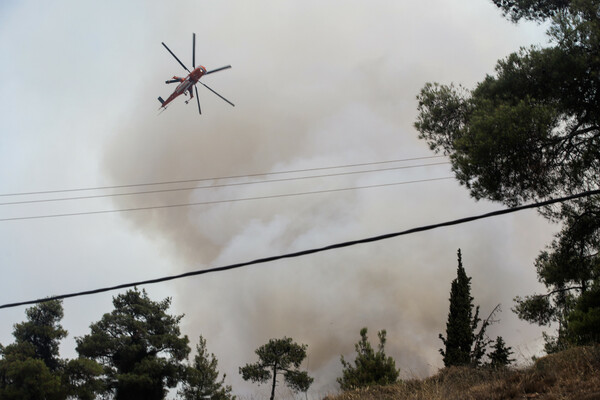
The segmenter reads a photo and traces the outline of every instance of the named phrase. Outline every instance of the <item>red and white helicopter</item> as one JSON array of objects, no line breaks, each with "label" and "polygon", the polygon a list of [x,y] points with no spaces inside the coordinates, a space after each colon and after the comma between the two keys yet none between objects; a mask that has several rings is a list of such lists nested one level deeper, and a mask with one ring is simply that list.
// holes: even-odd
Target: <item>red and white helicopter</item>
[{"label": "red and white helicopter", "polygon": [[201,77],[212,73],[231,68],[231,66],[229,65],[208,71],[204,66],[195,67],[195,33],[193,33],[193,49],[192,60],[193,70],[191,71],[183,64],[167,46],[163,41],[162,44],[169,52],[189,74],[185,78],[174,76],[171,80],[167,80],[165,84],[179,83],[174,92],[165,101],[161,97],[157,97],[161,104],[159,109],[164,111],[169,103],[182,94],[187,92],[191,98],[185,101],[186,105],[194,96],[193,91],[195,89],[199,113],[201,114],[200,104],[196,84],[200,83],[212,92],[232,106],[235,105],[199,80]]}]

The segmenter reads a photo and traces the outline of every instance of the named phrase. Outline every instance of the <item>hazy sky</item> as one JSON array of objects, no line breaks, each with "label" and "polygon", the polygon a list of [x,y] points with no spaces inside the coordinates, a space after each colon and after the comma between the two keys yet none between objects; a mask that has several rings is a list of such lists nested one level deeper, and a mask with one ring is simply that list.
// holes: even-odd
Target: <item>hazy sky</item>
[{"label": "hazy sky", "polygon": [[[546,43],[544,28],[533,24],[513,25],[487,0],[359,1],[116,1],[86,2],[68,1],[3,1],[0,10],[0,194],[84,188],[246,175],[433,156],[412,126],[416,116],[416,96],[425,82],[460,83],[470,88],[493,70],[496,60],[523,46]],[[472,292],[484,315],[502,303],[501,322],[489,328],[492,339],[501,334],[522,360],[540,352],[541,330],[518,320],[511,311],[513,297],[539,290],[532,261],[558,229],[531,211],[259,266],[146,287],[152,299],[173,298],[173,313],[186,313],[181,326],[194,345],[202,334],[236,394],[264,393],[267,389],[242,382],[237,368],[254,360],[254,350],[271,338],[287,336],[309,345],[307,367],[316,380],[308,395],[313,399],[338,389],[335,378],[341,374],[340,354],[352,359],[360,328],[367,325],[372,339],[381,328],[388,331],[387,348],[405,377],[429,375],[442,365],[437,334],[445,330],[450,283],[456,274],[456,249],[462,248],[464,265],[472,280]],[[366,189],[152,210],[8,221],[0,221],[1,304],[234,263],[411,228],[499,209],[502,205],[474,201],[453,179]],[[163,193],[0,206],[0,219],[234,199],[384,184],[451,176],[448,164],[380,172]],[[191,68],[192,31],[197,33],[197,62],[210,70],[230,63],[234,68],[204,77],[203,81],[237,105],[233,108],[200,86],[203,115],[179,98],[159,116],[157,96],[167,97],[174,88],[163,81],[185,72],[160,44],[162,40]],[[65,300],[63,356],[75,357],[74,338],[88,333],[90,324],[112,309],[112,293]],[[0,343],[11,343],[12,324],[25,320],[24,307],[0,310]],[[118,190],[0,197],[1,203],[116,193]],[[342,168],[267,177],[271,179],[355,171]],[[445,161],[436,159],[381,164],[369,168],[410,166]],[[265,180],[260,178],[213,179],[201,185]]]}]

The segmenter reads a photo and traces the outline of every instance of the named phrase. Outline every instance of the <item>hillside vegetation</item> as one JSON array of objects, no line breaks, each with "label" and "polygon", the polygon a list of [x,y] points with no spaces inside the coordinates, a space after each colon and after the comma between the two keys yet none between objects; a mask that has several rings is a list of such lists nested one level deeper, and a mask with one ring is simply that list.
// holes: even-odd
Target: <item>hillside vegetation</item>
[{"label": "hillside vegetation", "polygon": [[388,399],[401,400],[425,400],[450,399],[473,400],[520,399],[552,400],[567,399],[600,400],[600,345],[594,346],[576,347],[538,359],[532,366],[520,369],[506,369],[502,370],[476,369],[465,367],[452,367],[444,369],[434,376],[421,380],[410,380],[387,386],[377,386],[348,391],[336,396],[329,396],[324,400],[384,400]]}]

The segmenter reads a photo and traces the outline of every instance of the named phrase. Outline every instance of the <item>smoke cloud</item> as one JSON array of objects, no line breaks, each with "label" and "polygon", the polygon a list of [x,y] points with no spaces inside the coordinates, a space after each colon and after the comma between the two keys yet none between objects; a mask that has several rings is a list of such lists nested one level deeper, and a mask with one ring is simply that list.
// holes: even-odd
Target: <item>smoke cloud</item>
[{"label": "smoke cloud", "polygon": [[[178,100],[161,116],[148,115],[148,109],[158,108],[157,95],[165,96],[174,87],[152,86],[140,92],[136,105],[104,147],[103,170],[115,182],[149,182],[211,178],[202,185],[261,181],[266,178],[217,179],[224,177],[381,161],[431,155],[412,127],[416,112],[415,96],[426,81],[459,82],[470,85],[492,70],[495,60],[540,36],[529,26],[519,28],[504,21],[492,5],[474,1],[451,5],[439,0],[415,3],[311,2],[253,5],[243,2],[207,6],[193,16],[203,15],[196,57],[208,70],[230,63],[234,68],[203,78],[204,82],[237,105],[233,108],[200,86],[203,115],[198,117],[195,104]],[[334,379],[341,374],[340,354],[351,360],[361,327],[367,326],[374,345],[380,329],[388,331],[387,352],[395,358],[403,377],[426,376],[441,366],[439,332],[444,333],[450,284],[456,273],[456,249],[462,248],[466,271],[472,278],[472,292],[484,315],[502,302],[501,324],[491,327],[491,336],[499,334],[526,357],[537,350],[540,331],[516,320],[509,310],[512,298],[536,288],[532,260],[550,237],[552,229],[533,212],[516,215],[227,272],[172,282],[174,312],[185,313],[184,330],[194,342],[201,333],[237,393],[252,394],[253,386],[242,381],[236,368],[254,360],[254,350],[271,338],[287,336],[309,345],[306,367],[317,380],[310,393],[316,397],[338,389]],[[496,209],[501,206],[475,202],[452,180],[339,192],[223,203],[121,214],[131,229],[154,241],[168,261],[168,274],[241,262],[409,228]],[[234,186],[114,198],[115,207],[122,208],[239,199],[451,176],[448,165],[376,173]],[[164,40],[179,57],[188,60],[193,22],[187,19]],[[161,67],[151,76],[156,83],[182,71],[158,41],[154,58]]]}]

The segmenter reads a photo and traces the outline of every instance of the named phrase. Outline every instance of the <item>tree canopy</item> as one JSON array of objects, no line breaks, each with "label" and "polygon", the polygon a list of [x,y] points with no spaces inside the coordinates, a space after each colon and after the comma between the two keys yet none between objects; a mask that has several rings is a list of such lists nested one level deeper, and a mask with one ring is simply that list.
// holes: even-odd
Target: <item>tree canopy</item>
[{"label": "tree canopy", "polygon": [[148,298],[146,292],[134,289],[113,298],[114,311],[104,314],[101,320],[90,325],[91,333],[77,339],[77,350],[80,356],[95,360],[103,365],[106,388],[114,394],[115,399],[163,399],[166,394],[166,388],[173,388],[185,377],[182,362],[190,352],[187,336],[181,336],[179,326],[182,316],[172,316],[167,313],[170,306],[170,298],[155,302]]},{"label": "tree canopy", "polygon": [[60,301],[47,301],[26,309],[27,320],[14,325],[13,335],[16,342],[5,347],[0,346],[0,399],[63,399],[66,395],[66,391],[61,382],[61,367],[64,361],[59,358],[59,348],[60,342],[67,334],[60,324],[63,314],[63,309]]},{"label": "tree canopy", "polygon": [[384,348],[386,341],[386,331],[382,330],[378,332],[379,343],[377,352],[375,352],[368,339],[366,326],[360,330],[361,340],[355,344],[355,348],[357,355],[354,361],[354,366],[348,362],[341,355],[341,361],[343,368],[342,376],[337,380],[342,390],[348,390],[375,385],[385,385],[397,382],[400,370],[396,368],[394,358],[386,356]]},{"label": "tree canopy", "polygon": [[59,358],[59,348],[60,342],[67,334],[60,324],[63,317],[63,309],[61,301],[55,300],[40,303],[26,310],[27,321],[15,324],[13,334],[15,342],[5,347],[0,346],[0,399],[41,400],[59,400],[74,397],[84,400],[93,399],[104,390],[97,377],[103,372],[98,364],[90,360],[67,360]]},{"label": "tree canopy", "polygon": [[542,14],[556,14],[549,32],[556,45],[548,48],[524,48],[499,61],[494,75],[489,75],[472,90],[452,85],[426,84],[418,97],[418,117],[415,126],[432,149],[449,155],[458,180],[467,187],[476,199],[486,198],[512,205],[528,200],[598,188],[600,138],[600,56],[600,26],[597,0],[581,0],[568,2],[568,7],[553,1],[523,1],[496,1],[511,13],[519,12],[525,15],[537,15],[527,7],[534,7]]},{"label": "tree canopy", "polygon": [[223,400],[236,399],[231,395],[232,387],[224,384],[225,378],[225,374],[220,380],[218,379],[219,373],[217,369],[218,361],[214,354],[209,354],[206,348],[206,340],[200,335],[198,344],[196,347],[197,353],[192,364],[186,367],[186,376],[183,382],[182,389],[177,393],[185,400],[199,400],[208,398],[212,400]]},{"label": "tree canopy", "polygon": [[10,345],[6,348],[2,349],[2,358],[0,361],[0,398],[10,400],[8,399],[20,400],[24,399],[29,400],[56,400],[65,398],[64,390],[61,384],[60,376],[50,370],[43,360],[35,357],[33,346],[26,346]]},{"label": "tree canopy", "polygon": [[55,300],[41,303],[26,310],[27,321],[20,323],[14,325],[14,330],[13,335],[18,345],[27,343],[31,345],[34,353],[33,358],[41,359],[50,370],[55,370],[60,367],[61,362],[59,358],[59,349],[60,341],[67,336],[67,331],[63,329],[60,323],[64,315],[62,304],[59,300]]},{"label": "tree canopy", "polygon": [[258,348],[255,352],[260,360],[253,364],[247,364],[243,367],[239,367],[239,372],[244,380],[249,380],[253,382],[264,383],[271,380],[271,393],[270,400],[274,399],[278,375],[283,375],[285,383],[294,391],[306,392],[314,380],[306,371],[300,371],[299,369],[302,362],[306,357],[307,344],[300,345],[296,343],[290,338],[285,337],[282,339],[270,339],[268,343]]},{"label": "tree canopy", "polygon": [[63,314],[62,302],[57,300],[42,302],[26,310],[27,320],[14,325],[15,342],[6,346],[0,345],[0,399],[14,400],[62,400],[69,399],[92,400],[98,398],[131,399],[164,399],[167,393],[166,389],[182,384],[178,393],[183,399],[202,399],[225,400],[236,399],[231,394],[232,387],[224,385],[225,376],[218,380],[217,361],[214,354],[208,354],[204,337],[200,337],[193,363],[183,364],[190,351],[187,337],[180,335],[179,324],[182,316],[169,315],[170,299],[157,302],[150,300],[145,292],[134,289],[113,298],[114,311],[104,315],[100,321],[91,325],[91,334],[76,338],[79,357],[74,359],[63,359],[59,357],[59,343],[67,334],[60,324]]},{"label": "tree canopy", "polygon": [[522,18],[541,21],[554,16],[559,12],[566,9],[572,1],[570,0],[493,0],[494,4],[503,10],[504,14],[508,16],[514,21],[516,22]]},{"label": "tree canopy", "polygon": [[[548,34],[552,41],[552,46],[524,48],[498,61],[494,74],[487,76],[471,90],[452,84],[427,83],[418,96],[418,116],[415,124],[420,138],[426,141],[432,150],[449,155],[455,176],[474,198],[499,201],[512,206],[528,201],[536,201],[600,188],[600,34],[600,0],[494,0],[495,4],[515,22],[522,18],[538,21],[551,20]],[[517,299],[515,310],[522,319],[542,324],[559,321],[559,339],[573,341],[567,337],[570,316],[582,295],[599,284],[600,224],[600,197],[590,196],[543,209],[542,213],[551,220],[563,222],[562,230],[547,250],[541,252],[536,262],[539,280],[546,285],[548,292]],[[579,310],[589,312],[594,308],[580,306]],[[592,324],[581,324],[581,329]]]}]

